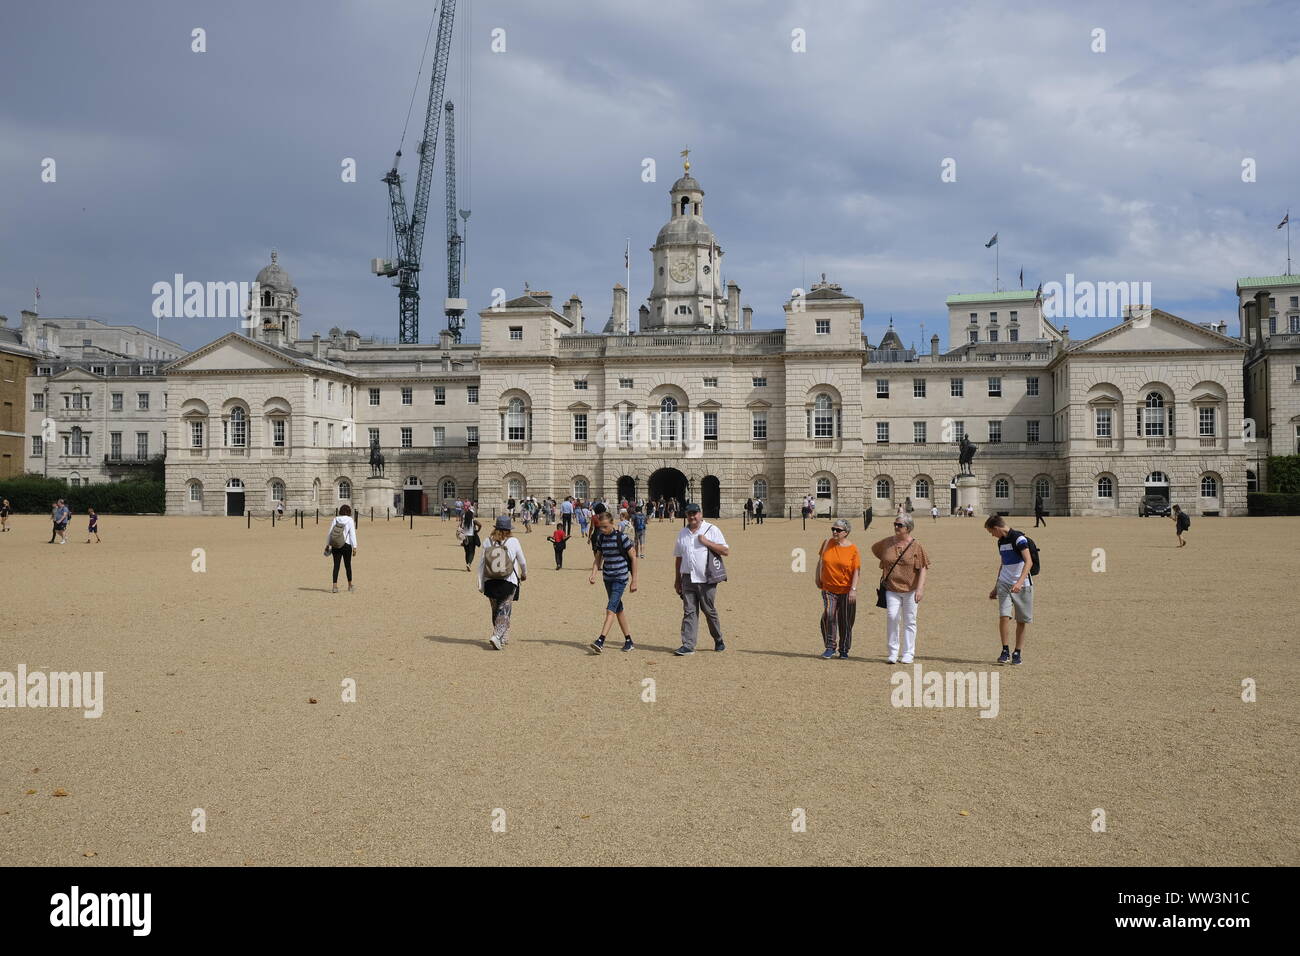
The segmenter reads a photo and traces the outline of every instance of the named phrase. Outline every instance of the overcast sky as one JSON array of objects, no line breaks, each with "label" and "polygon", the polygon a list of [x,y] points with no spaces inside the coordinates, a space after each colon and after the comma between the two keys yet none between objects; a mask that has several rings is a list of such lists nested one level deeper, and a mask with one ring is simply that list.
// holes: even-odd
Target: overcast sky
[{"label": "overcast sky", "polygon": [[[524,285],[583,298],[589,326],[603,327],[631,236],[633,312],[649,289],[650,245],[668,214],[667,188],[680,173],[679,150],[689,144],[707,218],[726,253],[724,276],[739,283],[760,327],[779,327],[788,294],[823,272],[865,303],[865,332],[876,341],[892,315],[906,343],[946,329],[946,295],[992,289],[995,257],[983,244],[998,232],[1003,288],[1065,278],[1152,282],[1154,305],[1196,321],[1235,320],[1234,279],[1286,270],[1285,230],[1274,229],[1288,208],[1300,213],[1300,58],[1295,3],[1071,4],[1056,10],[1039,3],[795,2],[752,0],[549,0],[538,2],[461,0],[447,95],[457,101],[463,208],[471,208],[463,289],[473,312],[488,306],[494,286],[516,296]],[[274,248],[300,291],[303,334],[336,326],[396,337],[397,291],[369,272],[369,260],[389,251],[385,174],[401,135],[432,13],[433,0],[47,0],[4,4],[0,20],[0,310],[15,324],[39,282],[43,316],[85,316],[154,328],[152,285],[182,272],[188,281],[251,281]],[[424,249],[422,341],[437,337],[446,278],[442,165],[438,165]],[[163,320],[163,332],[194,348],[234,327],[228,320]],[[425,67],[400,168],[411,178],[428,89]],[[657,183],[641,182],[643,158],[657,160]],[[1110,323],[1071,321],[1076,339]],[[941,162],[956,159],[957,182],[940,182]],[[207,53],[191,52],[193,28],[206,30]],[[357,161],[357,183],[343,183],[340,163]],[[41,182],[43,159],[56,160],[56,182]],[[806,53],[792,52],[792,30],[806,31]],[[1256,182],[1242,182],[1242,161],[1255,160]],[[1104,28],[1106,52],[1092,52],[1094,28]],[[504,30],[506,52],[491,51],[493,30]],[[478,340],[478,318],[470,315],[467,340]]]}]

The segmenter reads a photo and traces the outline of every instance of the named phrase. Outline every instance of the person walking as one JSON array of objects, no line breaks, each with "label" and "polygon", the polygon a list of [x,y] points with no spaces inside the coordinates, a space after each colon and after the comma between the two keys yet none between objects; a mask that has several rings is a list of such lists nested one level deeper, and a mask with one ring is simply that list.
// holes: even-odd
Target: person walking
[{"label": "person walking", "polygon": [[478,572],[479,589],[489,600],[493,630],[487,641],[495,650],[502,650],[508,642],[513,603],[520,598],[520,584],[527,578],[527,564],[521,544],[513,535],[511,518],[508,514],[497,517],[480,561]]},{"label": "person walking", "polygon": [[1176,535],[1179,548],[1186,546],[1187,542],[1183,538],[1183,534],[1190,528],[1190,517],[1186,512],[1182,511],[1179,505],[1173,505],[1170,516],[1175,522]]},{"label": "person walking", "polygon": [[607,596],[604,620],[599,636],[590,645],[597,655],[603,651],[606,639],[616,620],[624,638],[622,651],[631,651],[634,647],[622,599],[623,593],[636,593],[638,564],[633,543],[627,535],[614,529],[613,516],[607,510],[601,512],[597,519],[598,525],[591,536],[595,553],[589,584],[594,584],[597,571],[602,573]]},{"label": "person walking", "polygon": [[932,523],[937,522],[940,513],[939,509],[937,505],[932,505],[931,511]]},{"label": "person walking", "polygon": [[574,513],[578,522],[580,531],[580,536],[586,538],[588,535],[588,512],[585,505],[580,500],[575,507]]},{"label": "person walking", "polygon": [[575,509],[573,497],[567,495],[560,506],[560,515],[564,530],[567,536],[572,534],[572,523]]},{"label": "person walking", "polygon": [[52,526],[51,537],[48,543],[55,545],[58,533],[57,522],[57,517],[59,510],[59,502],[55,501],[51,503],[51,512],[50,516]]},{"label": "person walking", "polygon": [[[997,663],[1019,665],[1022,660],[1022,650],[1027,626],[1032,620],[1033,603],[1032,558],[1027,537],[1007,527],[1002,516],[994,515],[985,520],[985,528],[997,542],[999,554],[999,569],[994,589],[989,592],[989,599],[999,601],[999,633],[1002,645],[1001,654]],[[1013,616],[1016,622],[1014,654],[1009,649],[1011,624]]]},{"label": "person walking", "polygon": [[674,548],[674,589],[683,602],[683,615],[681,631],[681,646],[674,652],[678,656],[694,655],[697,643],[699,614],[703,611],[716,652],[725,651],[725,644],[715,601],[717,585],[727,577],[719,559],[729,555],[729,548],[723,535],[716,525],[703,521],[701,507],[692,501],[685,506],[686,524],[678,534]]},{"label": "person walking", "polygon": [[636,547],[638,558],[644,558],[644,551],[647,523],[647,518],[643,508],[639,506],[635,512],[632,519]]},{"label": "person walking", "polygon": [[1036,496],[1034,505],[1035,523],[1035,528],[1046,525],[1044,518],[1044,506],[1042,496]]},{"label": "person walking", "polygon": [[557,571],[562,570],[562,565],[564,553],[567,543],[567,536],[562,526],[556,525],[552,533],[547,540],[553,544],[555,560],[555,568]]},{"label": "person walking", "polygon": [[91,535],[94,539],[94,543],[100,543],[100,538],[98,532],[98,515],[94,508],[88,508],[88,516],[89,520],[88,529],[88,537],[85,543],[91,544]]},{"label": "person walking", "polygon": [[8,499],[4,499],[0,501],[0,532],[6,532],[11,530],[8,526],[9,518],[12,512],[12,508]]},{"label": "person walking", "polygon": [[352,515],[352,509],[347,505],[340,505],[327,533],[324,555],[333,557],[332,593],[338,593],[338,576],[341,561],[345,567],[349,593],[354,591],[352,568],[352,559],[357,551],[356,525]]},{"label": "person walking", "polygon": [[765,506],[764,501],[760,498],[755,498],[755,519],[757,523],[761,525],[764,521],[765,515]]},{"label": "person walking", "polygon": [[59,499],[57,503],[53,518],[54,520],[54,529],[58,536],[58,544],[67,544],[66,531],[71,515],[71,511],[63,499]]},{"label": "person walking", "polygon": [[460,542],[464,551],[466,572],[471,572],[475,553],[482,543],[480,535],[482,526],[480,521],[471,517],[471,524],[468,530],[460,529]]},{"label": "person walking", "polygon": [[752,521],[754,518],[754,502],[752,498],[747,498],[747,499],[744,505],[744,509],[747,519]]},{"label": "person walking", "polygon": [[902,515],[895,519],[893,536],[875,543],[871,549],[883,573],[881,581],[885,588],[886,610],[887,663],[913,664],[915,650],[917,609],[922,600],[930,561],[922,545],[912,537],[914,525],[911,515]]},{"label": "person walking", "polygon": [[857,594],[861,570],[861,559],[857,546],[849,542],[850,524],[843,518],[832,521],[831,538],[824,542],[820,550],[815,579],[818,588],[822,595],[823,607],[820,624],[824,647],[821,657],[827,660],[834,658],[838,652],[840,659],[847,659],[852,641],[852,631],[856,613]]},{"label": "person walking", "polygon": [[525,529],[525,533],[531,533],[531,527],[534,520],[533,503],[531,498],[526,498],[522,503],[520,508],[522,521]]}]

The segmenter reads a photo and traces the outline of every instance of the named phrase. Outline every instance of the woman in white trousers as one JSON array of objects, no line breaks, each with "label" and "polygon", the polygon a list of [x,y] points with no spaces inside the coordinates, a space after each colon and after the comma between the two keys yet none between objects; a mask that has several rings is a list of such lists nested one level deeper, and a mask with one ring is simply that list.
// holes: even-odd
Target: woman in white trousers
[{"label": "woman in white trousers", "polygon": [[880,564],[887,605],[887,663],[913,663],[915,651],[917,607],[922,600],[930,561],[921,543],[912,537],[914,525],[912,516],[901,512],[894,520],[892,536],[877,542],[870,548]]}]

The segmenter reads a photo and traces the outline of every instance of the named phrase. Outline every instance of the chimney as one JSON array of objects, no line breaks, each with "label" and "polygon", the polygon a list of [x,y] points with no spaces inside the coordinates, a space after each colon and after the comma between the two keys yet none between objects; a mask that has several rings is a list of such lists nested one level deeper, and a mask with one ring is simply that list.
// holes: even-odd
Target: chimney
[{"label": "chimney", "polygon": [[623,285],[616,283],[613,288],[612,299],[611,330],[614,334],[623,335],[628,334],[628,291]]},{"label": "chimney", "polygon": [[7,315],[0,315],[0,327],[7,327],[8,319]]},{"label": "chimney", "polygon": [[752,317],[753,311],[752,307],[746,306],[742,309],[743,317],[743,330],[752,330]]},{"label": "chimney", "polygon": [[585,320],[583,314],[581,300],[576,293],[571,295],[566,306],[572,322],[575,328],[581,330]]},{"label": "chimney", "polygon": [[529,290],[527,293],[530,297],[540,302],[548,309],[552,308],[552,294],[548,291],[537,291]]},{"label": "chimney", "polygon": [[1068,347],[1070,343],[1069,325],[1063,325],[1061,330],[1062,334],[1062,343],[1063,347]]},{"label": "chimney", "polygon": [[639,307],[638,314],[638,327],[637,331],[641,331],[645,329],[646,325],[649,320],[650,312],[647,306],[643,304]]},{"label": "chimney", "polygon": [[937,356],[939,353],[940,338],[937,333],[932,335],[930,342],[931,346],[931,355]]},{"label": "chimney", "polygon": [[312,334],[312,338],[311,353],[313,358],[320,359],[322,356],[321,341],[321,335],[317,332]]},{"label": "chimney", "polygon": [[572,298],[564,304],[562,311],[566,319],[573,323]]},{"label": "chimney", "polygon": [[360,338],[359,333],[354,330],[347,330],[344,334],[346,351],[356,351],[358,347]]},{"label": "chimney", "polygon": [[439,333],[439,348],[445,352],[451,350],[453,336],[451,330],[445,329]]},{"label": "chimney", "polygon": [[734,281],[728,281],[727,286],[727,297],[726,326],[735,329],[741,328],[742,322],[740,299],[740,286]]},{"label": "chimney", "polygon": [[21,339],[23,344],[30,348],[35,348],[37,344],[37,328],[36,324],[38,316],[36,312],[28,310],[22,310],[21,315]]},{"label": "chimney", "polygon": [[1263,342],[1264,338],[1263,328],[1267,326],[1265,321],[1271,314],[1270,295],[1268,291],[1262,290],[1255,294],[1254,298],[1256,303],[1255,315],[1256,341]]}]

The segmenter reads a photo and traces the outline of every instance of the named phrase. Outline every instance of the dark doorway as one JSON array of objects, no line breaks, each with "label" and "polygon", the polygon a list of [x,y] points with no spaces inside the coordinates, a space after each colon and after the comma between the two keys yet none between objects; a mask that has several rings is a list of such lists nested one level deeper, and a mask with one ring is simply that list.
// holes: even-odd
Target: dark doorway
[{"label": "dark doorway", "polygon": [[631,503],[635,501],[636,497],[636,482],[634,478],[624,475],[619,478],[617,482],[617,496],[619,501],[626,500]]},{"label": "dark doorway", "polygon": [[686,503],[687,480],[685,475],[676,469],[670,468],[664,468],[656,471],[649,477],[649,495],[651,499],[668,498],[676,498],[679,503]]},{"label": "dark doorway", "polygon": [[226,516],[243,516],[245,512],[244,505],[245,496],[243,491],[227,491],[226,496]]},{"label": "dark doorway", "polygon": [[422,489],[409,487],[404,489],[403,496],[403,513],[406,515],[423,515],[423,493]]},{"label": "dark doorway", "polygon": [[701,491],[702,501],[700,502],[704,518],[718,518],[720,514],[720,480],[715,476],[709,475],[702,478]]},{"label": "dark doorway", "polygon": [[957,507],[957,494],[956,477],[954,477],[950,483],[950,514],[955,514]]}]

